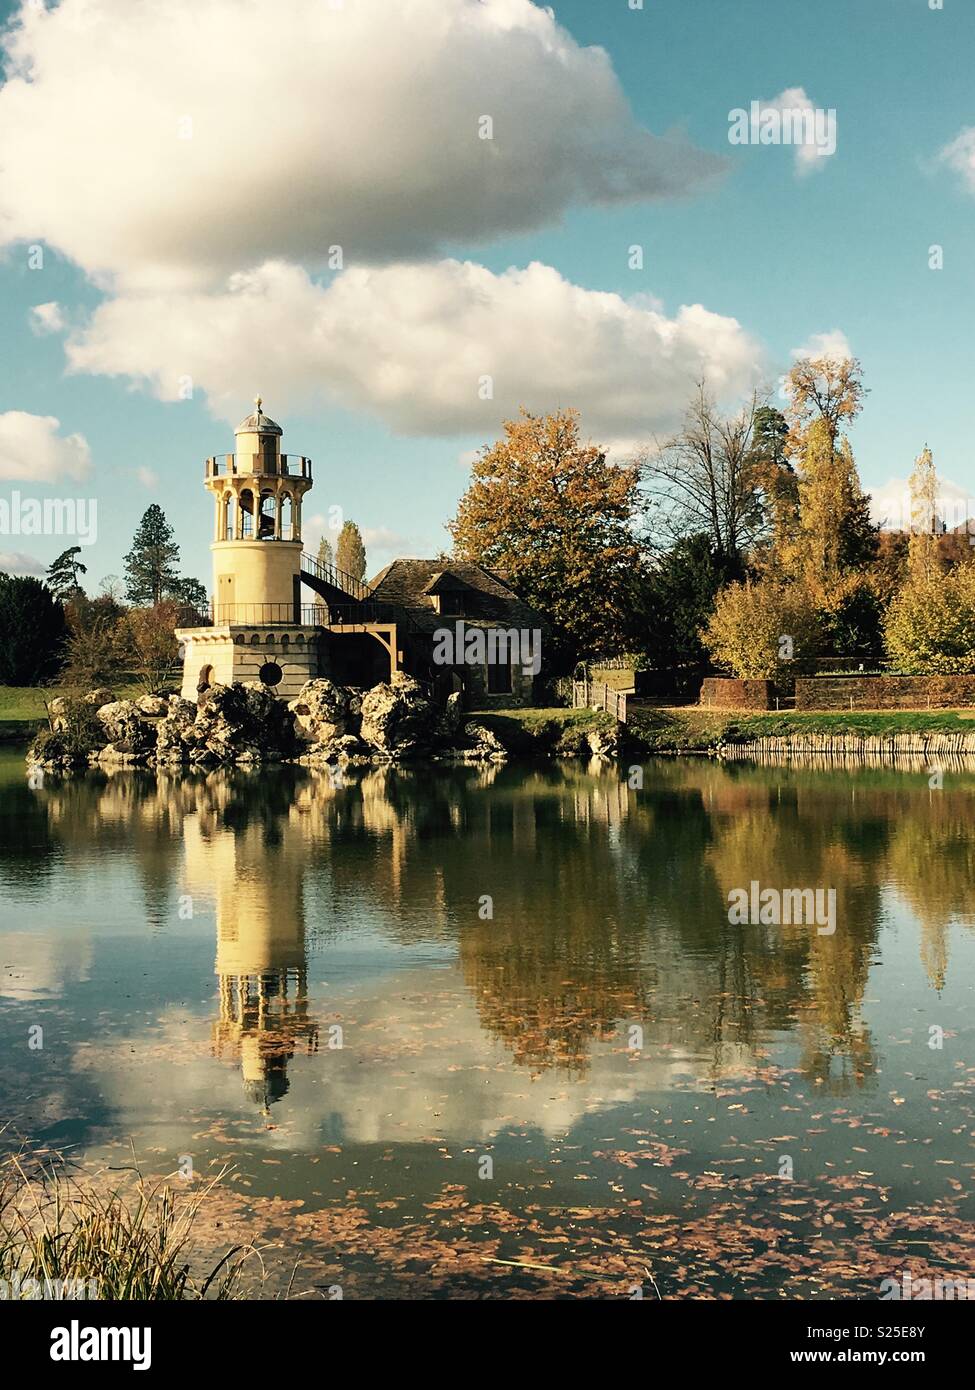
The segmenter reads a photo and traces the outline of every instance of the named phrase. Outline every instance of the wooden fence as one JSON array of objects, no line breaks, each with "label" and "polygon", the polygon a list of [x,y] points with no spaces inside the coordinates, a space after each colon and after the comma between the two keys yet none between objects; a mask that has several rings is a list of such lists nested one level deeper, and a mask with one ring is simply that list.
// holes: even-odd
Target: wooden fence
[{"label": "wooden fence", "polygon": [[621,723],[627,723],[627,694],[614,689],[604,682],[573,681],[573,708],[592,708],[601,709],[611,714]]}]

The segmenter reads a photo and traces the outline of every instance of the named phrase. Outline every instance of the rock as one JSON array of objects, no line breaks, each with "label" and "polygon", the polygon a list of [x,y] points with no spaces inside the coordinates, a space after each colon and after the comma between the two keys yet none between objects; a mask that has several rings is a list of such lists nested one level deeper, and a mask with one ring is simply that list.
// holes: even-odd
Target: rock
[{"label": "rock", "polygon": [[103,687],[93,689],[82,697],[84,703],[99,708],[115,701],[115,695],[109,688]]},{"label": "rock", "polygon": [[391,756],[402,756],[426,748],[433,742],[436,732],[437,712],[417,681],[397,671],[390,681],[373,687],[362,698],[360,735],[363,741],[379,752]]},{"label": "rock", "polygon": [[158,695],[147,694],[142,696],[135,702],[139,711],[149,718],[158,719],[165,717],[168,712],[168,700]]},{"label": "rock", "polygon": [[461,691],[455,691],[449,695],[439,721],[439,732],[441,737],[451,742],[455,740],[460,731],[463,719],[463,696]]},{"label": "rock", "polygon": [[618,734],[616,729],[598,729],[588,732],[586,741],[593,756],[607,759],[614,758],[618,755]]},{"label": "rock", "polygon": [[[195,762],[213,761],[217,763],[279,761],[296,753],[298,749],[292,712],[257,682],[248,684],[235,683],[231,686],[213,685],[203,692],[191,727],[180,733],[181,742],[190,748],[190,759]],[[172,713],[164,724],[170,724]]]},{"label": "rock", "polygon": [[506,761],[508,754],[504,746],[493,731],[482,724],[470,720],[463,727],[463,738],[465,746],[465,756],[471,760]]},{"label": "rock", "polygon": [[156,737],[155,724],[149,721],[134,701],[121,700],[102,705],[97,710],[97,718],[106,735],[105,747],[111,746],[115,754],[138,755],[147,753],[155,749]]},{"label": "rock", "polygon": [[[353,713],[351,692],[325,678],[320,678],[306,683],[288,707],[294,716],[297,737],[310,745],[324,745],[352,731],[358,709]],[[361,701],[355,700],[355,704],[361,709]]]}]

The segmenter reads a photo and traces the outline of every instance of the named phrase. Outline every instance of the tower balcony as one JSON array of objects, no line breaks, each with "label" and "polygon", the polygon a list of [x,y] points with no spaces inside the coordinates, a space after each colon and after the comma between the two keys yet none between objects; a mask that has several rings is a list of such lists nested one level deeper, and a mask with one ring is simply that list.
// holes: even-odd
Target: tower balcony
[{"label": "tower balcony", "polygon": [[312,481],[312,461],[310,457],[296,455],[246,454],[231,453],[213,456],[205,460],[205,479],[239,476],[275,476],[301,478]]}]

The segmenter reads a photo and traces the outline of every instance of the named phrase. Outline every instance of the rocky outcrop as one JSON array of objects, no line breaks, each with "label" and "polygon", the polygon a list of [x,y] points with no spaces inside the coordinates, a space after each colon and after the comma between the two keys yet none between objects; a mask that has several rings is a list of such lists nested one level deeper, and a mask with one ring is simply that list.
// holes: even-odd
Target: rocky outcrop
[{"label": "rocky outcrop", "polygon": [[619,750],[619,744],[618,731],[616,727],[607,727],[589,731],[586,736],[586,741],[591,754],[596,757],[607,759],[613,759],[617,757]]},{"label": "rocky outcrop", "polygon": [[360,733],[361,740],[378,753],[391,757],[402,757],[417,753],[431,747],[437,738],[438,711],[425,695],[419,683],[409,676],[397,671],[389,682],[372,687],[362,698]]},{"label": "rocky outcrop", "polygon": [[506,760],[508,755],[507,751],[497,735],[483,724],[473,721],[469,721],[463,725],[463,741],[462,754],[466,761],[481,761],[502,762]]},{"label": "rocky outcrop", "polygon": [[234,763],[251,764],[280,761],[293,756],[298,750],[291,711],[258,683],[235,683],[231,686],[213,685],[204,692],[197,707],[177,696],[170,699],[166,716],[159,724],[156,752],[158,761],[168,763],[188,762],[195,765],[212,766]]}]

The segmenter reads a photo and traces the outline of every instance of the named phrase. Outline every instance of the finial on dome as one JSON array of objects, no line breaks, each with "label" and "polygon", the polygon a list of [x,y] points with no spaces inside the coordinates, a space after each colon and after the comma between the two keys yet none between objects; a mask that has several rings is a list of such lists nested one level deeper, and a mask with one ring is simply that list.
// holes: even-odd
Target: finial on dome
[{"label": "finial on dome", "polygon": [[262,406],[262,397],[259,395],[255,397],[255,402],[257,409],[258,414],[260,414]]}]

